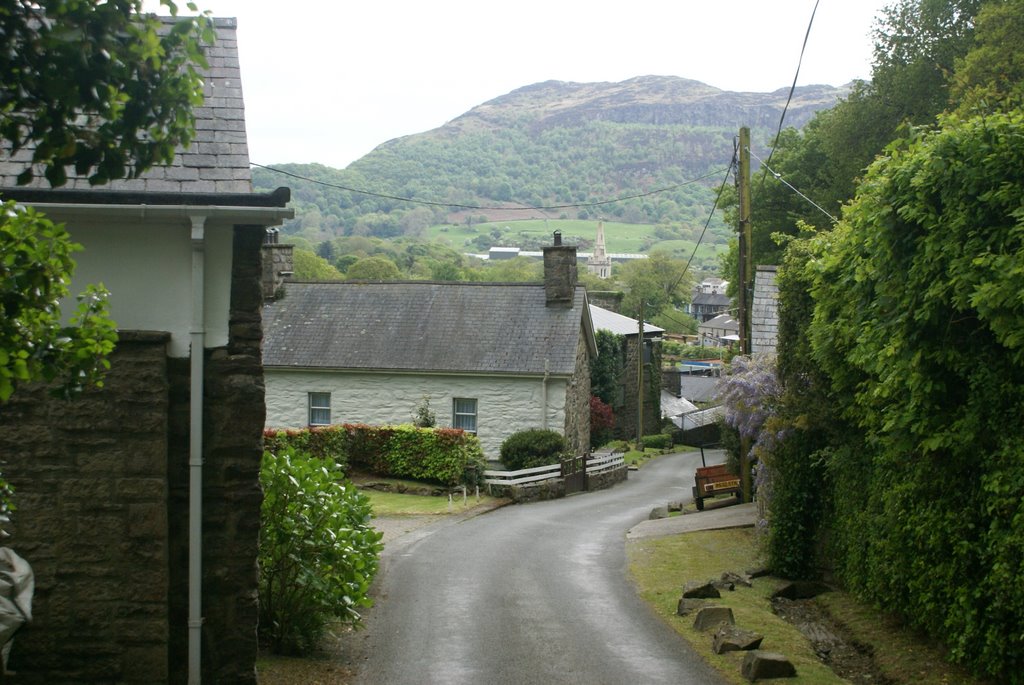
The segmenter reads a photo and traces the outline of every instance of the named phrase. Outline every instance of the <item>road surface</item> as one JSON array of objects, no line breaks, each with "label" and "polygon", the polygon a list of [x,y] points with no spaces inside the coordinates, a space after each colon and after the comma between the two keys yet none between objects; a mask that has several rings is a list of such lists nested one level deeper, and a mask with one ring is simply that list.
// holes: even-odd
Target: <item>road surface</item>
[{"label": "road surface", "polygon": [[606,490],[540,503],[510,506],[452,525],[423,528],[393,542],[385,551],[374,607],[367,616],[366,630],[357,635],[359,683],[363,685],[485,684],[489,685],[578,684],[596,685],[717,684],[724,682],[693,653],[683,640],[639,599],[627,577],[624,536],[629,527],[647,518],[652,507],[689,497],[699,453],[664,456],[629,474],[629,481]]}]

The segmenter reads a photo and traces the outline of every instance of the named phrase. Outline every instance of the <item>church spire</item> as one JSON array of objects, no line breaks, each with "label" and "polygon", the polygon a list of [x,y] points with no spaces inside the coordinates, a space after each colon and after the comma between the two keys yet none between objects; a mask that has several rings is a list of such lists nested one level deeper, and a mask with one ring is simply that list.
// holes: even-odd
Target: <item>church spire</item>
[{"label": "church spire", "polygon": [[593,252],[587,263],[588,270],[603,279],[609,278],[611,273],[611,261],[606,251],[603,221],[599,221],[598,224],[595,245]]}]

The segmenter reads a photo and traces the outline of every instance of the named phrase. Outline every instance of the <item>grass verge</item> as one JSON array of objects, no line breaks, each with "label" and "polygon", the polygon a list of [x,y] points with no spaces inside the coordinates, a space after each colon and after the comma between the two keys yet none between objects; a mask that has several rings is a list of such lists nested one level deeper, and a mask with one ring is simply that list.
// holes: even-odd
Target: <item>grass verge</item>
[{"label": "grass verge", "polygon": [[447,496],[430,496],[403,494],[370,490],[361,491],[369,498],[374,516],[396,516],[441,515],[460,513],[480,505],[496,503],[499,499],[481,494],[478,500],[471,491],[464,502],[461,496],[453,496],[450,504]]},{"label": "grass verge", "polygon": [[[676,616],[676,609],[683,585],[690,580],[702,581],[719,577],[725,570],[740,573],[759,564],[752,529],[731,529],[690,533],[662,538],[632,540],[627,543],[629,571],[642,599],[730,682],[738,684],[748,682],[739,675],[743,653],[714,654],[711,648],[712,633],[700,633],[693,628],[693,616]],[[981,684],[945,661],[941,652],[925,641],[904,630],[875,610],[859,603],[843,592],[831,592],[820,596],[819,601],[851,634],[856,641],[870,647],[880,668],[894,682],[918,685]],[[785,681],[797,685],[827,685],[847,683],[817,659],[808,641],[797,629],[772,612],[769,597],[784,581],[772,578],[755,579],[753,588],[738,587],[734,592],[723,591],[721,599],[713,602],[732,609],[737,626],[766,635],[761,648],[785,654],[796,666],[798,677]]]}]

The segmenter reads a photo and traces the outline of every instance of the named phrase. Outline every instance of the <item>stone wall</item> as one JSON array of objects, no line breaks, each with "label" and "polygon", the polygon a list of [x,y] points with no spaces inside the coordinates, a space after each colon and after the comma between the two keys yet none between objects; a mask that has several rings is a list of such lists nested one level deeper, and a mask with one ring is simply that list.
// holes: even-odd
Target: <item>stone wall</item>
[{"label": "stone wall", "polygon": [[776,273],[777,267],[769,265],[759,265],[756,272],[751,313],[751,353],[775,353],[777,345],[779,320],[777,307],[778,297],[778,287],[776,283]]},{"label": "stone wall", "polygon": [[[623,391],[623,401],[621,407],[615,407],[616,422],[614,432],[616,438],[632,440],[636,438],[638,414],[637,336],[628,336],[625,343],[625,360],[621,380]],[[653,341],[650,345],[650,356],[643,369],[644,379],[644,435],[660,433],[662,423],[660,409],[661,383],[661,344]]]},{"label": "stone wall", "polygon": [[90,389],[71,402],[51,398],[43,386],[20,386],[0,412],[0,455],[5,473],[15,489],[16,510],[7,544],[29,561],[35,572],[34,620],[17,635],[9,662],[20,683],[161,683],[168,679],[168,606],[167,471],[169,388],[167,376],[166,333],[122,332],[103,390]]},{"label": "stone wall", "polygon": [[[8,544],[29,561],[36,573],[34,620],[17,636],[9,664],[19,683],[185,683],[187,678],[187,626],[189,359],[167,357],[169,333],[122,331],[103,389],[91,389],[72,401],[55,400],[40,386],[22,386],[0,410],[0,453],[5,473],[16,489],[16,510]],[[256,563],[261,495],[258,479],[264,417],[260,338],[260,228],[235,228],[229,346],[205,351],[203,672],[205,682],[255,683],[256,631]]]},{"label": "stone wall", "polygon": [[575,369],[573,377],[569,382],[565,396],[565,418],[564,433],[568,448],[573,455],[585,455],[590,453],[590,399],[591,395],[590,358],[585,331],[581,330],[577,347]]}]

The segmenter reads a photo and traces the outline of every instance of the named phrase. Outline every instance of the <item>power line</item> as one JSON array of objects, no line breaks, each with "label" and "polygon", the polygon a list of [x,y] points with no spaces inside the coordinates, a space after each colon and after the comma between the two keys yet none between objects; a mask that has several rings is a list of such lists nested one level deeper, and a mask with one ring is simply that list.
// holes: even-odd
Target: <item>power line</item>
[{"label": "power line", "polygon": [[[805,34],[794,78],[788,95],[786,104],[781,115],[777,131],[768,156],[768,162],[770,162],[778,143],[783,129],[784,121],[796,87],[806,47],[820,0],[816,0]],[[760,185],[763,186],[767,171],[762,176]]]},{"label": "power line", "polygon": [[838,223],[838,219],[812,200],[807,196],[783,178],[780,174],[769,167],[767,162],[762,160],[748,148],[748,152],[764,166],[766,174],[770,172],[774,177],[788,187],[798,195],[828,217],[834,223]]},{"label": "power line", "polygon": [[421,200],[360,189],[314,179],[290,172],[250,161],[250,165],[300,180],[324,186],[379,198],[419,205],[477,210],[531,211],[540,211],[601,206],[663,193],[696,183],[719,173],[720,169],[713,170],[699,177],[670,186],[641,193],[593,202],[544,206],[536,206],[528,205],[516,207],[500,206],[471,205],[447,202]]}]

